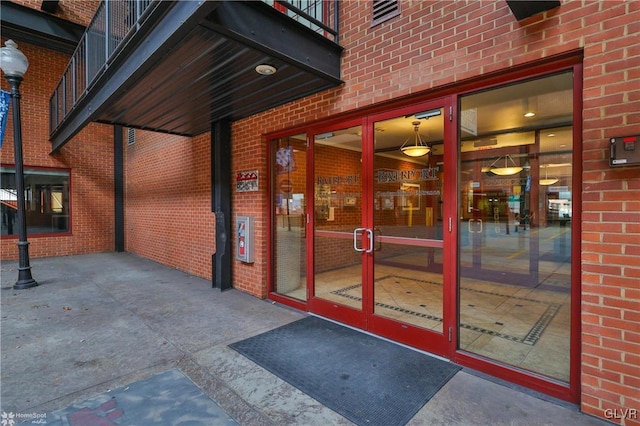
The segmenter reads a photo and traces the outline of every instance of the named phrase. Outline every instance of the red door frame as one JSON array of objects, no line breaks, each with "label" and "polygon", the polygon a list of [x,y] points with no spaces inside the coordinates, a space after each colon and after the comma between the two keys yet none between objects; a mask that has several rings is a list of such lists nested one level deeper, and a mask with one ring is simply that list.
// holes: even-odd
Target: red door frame
[{"label": "red door frame", "polygon": [[[570,70],[574,73],[574,92],[573,135],[574,139],[573,206],[573,217],[580,218],[582,206],[581,188],[582,184],[582,103],[583,55],[581,50],[575,50],[530,63],[526,63],[503,70],[487,73],[461,82],[385,103],[375,105],[367,109],[348,112],[338,118],[334,117],[314,124],[321,123],[323,128],[355,117],[364,121],[366,116],[391,109],[411,105],[440,96],[451,96],[454,101],[452,114],[453,123],[458,124],[458,96],[475,91],[488,89],[506,84],[559,72]],[[579,261],[581,252],[581,221],[577,220],[573,222],[572,247],[572,260],[571,321],[570,364],[570,378],[567,384],[530,372],[499,363],[490,359],[456,349],[458,336],[457,324],[453,327],[452,334],[453,348],[447,357],[454,362],[475,369],[504,380],[536,390],[557,398],[574,403],[580,403],[581,292],[581,270]],[[310,310],[308,303],[274,293],[270,284],[269,299],[306,311]],[[457,270],[457,250],[458,220],[453,220],[452,228],[455,241],[447,250],[450,259],[455,259],[454,263]],[[306,125],[287,129],[269,135],[268,140],[302,132],[308,132],[310,127]],[[457,312],[457,286],[451,286],[445,307],[451,312]],[[453,140],[457,141],[457,125],[451,128]],[[457,175],[452,186],[457,190]],[[269,248],[272,242],[271,232],[269,232]],[[452,164],[458,165],[458,158]],[[453,217],[457,219],[457,211]],[[273,276],[270,269],[269,277]],[[363,130],[367,128],[363,123]]]},{"label": "red door frame", "polygon": [[[365,118],[359,118],[343,121],[332,121],[323,126],[309,127],[307,135],[307,192],[308,196],[307,207],[307,260],[307,283],[308,293],[307,307],[310,312],[362,329],[367,329],[367,316],[363,305],[360,310],[319,298],[315,296],[315,269],[314,252],[316,232],[315,227],[315,183],[315,141],[314,136],[320,134],[356,126],[360,126],[364,133]],[[363,167],[361,180],[363,197],[362,202],[364,217],[368,208],[365,198],[368,176],[365,168]],[[367,276],[364,263],[362,267],[362,299],[364,303],[368,296],[368,287],[365,280]],[[339,238],[352,239],[352,235],[345,233],[334,233],[333,238]],[[362,143],[362,155],[365,155],[366,138]],[[363,243],[368,244],[363,239]]]},{"label": "red door frame", "polygon": [[[362,178],[363,207],[362,227],[373,229],[374,132],[373,127],[374,122],[436,108],[443,108],[444,114],[443,120],[444,124],[443,134],[446,146],[444,159],[445,167],[444,198],[450,201],[445,204],[444,216],[448,219],[441,246],[443,250],[443,274],[445,281],[443,287],[443,332],[439,333],[402,323],[374,314],[373,280],[374,262],[373,254],[362,254],[362,294],[363,302],[362,311],[315,297],[313,281],[308,283],[309,288],[307,306],[309,311],[374,333],[445,357],[451,357],[456,349],[456,278],[457,267],[455,245],[457,230],[456,216],[457,206],[457,179],[456,166],[457,156],[452,97],[442,97],[358,119],[341,122],[336,122],[331,125],[309,128],[308,133],[307,165],[310,175],[314,169],[314,135],[358,125],[362,126],[363,135],[362,148],[363,161]],[[315,216],[310,213],[307,222],[307,275],[311,281],[315,275],[313,252],[315,236]],[[309,212],[315,212],[314,197],[308,196],[307,208]],[[314,179],[308,179],[307,194],[314,194]],[[334,238],[352,238],[346,235],[334,235]],[[363,237],[363,244],[368,244],[368,237]]]},{"label": "red door frame", "polygon": [[[386,317],[375,315],[374,306],[375,298],[373,293],[374,253],[366,257],[366,265],[369,276],[367,281],[370,292],[366,309],[369,321],[368,330],[376,334],[450,359],[456,348],[456,305],[455,300],[457,262],[455,260],[455,241],[456,231],[455,227],[457,206],[457,180],[455,127],[453,117],[453,97],[447,96],[413,104],[366,117],[366,142],[368,146],[365,164],[370,175],[366,182],[369,186],[366,193],[367,197],[373,196],[374,162],[374,124],[379,121],[438,108],[443,108],[443,137],[445,146],[444,161],[444,190],[443,199],[447,200],[444,205],[443,217],[451,219],[451,229],[448,228],[448,223],[444,223],[443,238],[439,245],[437,240],[424,241],[424,246],[442,247],[443,251],[443,331],[440,333],[396,321]],[[373,207],[373,200],[370,198],[366,200],[369,207],[364,227],[374,229]]]}]

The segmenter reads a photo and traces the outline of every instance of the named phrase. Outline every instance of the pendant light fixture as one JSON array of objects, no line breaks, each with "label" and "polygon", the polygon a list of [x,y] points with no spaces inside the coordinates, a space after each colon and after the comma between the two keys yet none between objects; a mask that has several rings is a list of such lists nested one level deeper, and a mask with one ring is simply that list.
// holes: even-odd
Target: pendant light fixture
[{"label": "pendant light fixture", "polygon": [[[496,175],[503,176],[509,176],[514,175],[522,171],[524,167],[517,166],[513,159],[512,159],[510,155],[504,155],[504,167],[496,167],[496,165],[502,157],[498,157],[489,167],[489,171]],[[512,166],[510,166],[508,162],[510,160]]]},{"label": "pendant light fixture", "polygon": [[559,179],[557,178],[548,178],[548,169],[550,165],[543,165],[545,166],[540,166],[540,167],[545,169],[545,177],[544,179],[540,179],[540,185],[547,186],[553,185],[559,181]]},{"label": "pendant light fixture", "polygon": [[421,157],[428,154],[431,150],[429,146],[423,141],[419,133],[419,129],[420,121],[413,121],[412,124],[414,127],[414,139],[413,143],[410,143],[411,137],[408,138],[400,148],[401,152],[406,155],[410,157]]}]

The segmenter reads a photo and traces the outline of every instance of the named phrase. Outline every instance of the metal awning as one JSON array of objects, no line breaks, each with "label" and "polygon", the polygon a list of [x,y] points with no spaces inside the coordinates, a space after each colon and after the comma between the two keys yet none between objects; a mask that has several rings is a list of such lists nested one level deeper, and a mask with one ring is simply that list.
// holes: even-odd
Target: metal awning
[{"label": "metal awning", "polygon": [[[158,7],[145,22],[146,31],[138,31],[122,48],[99,77],[53,130],[51,136],[54,151],[60,148],[91,121],[194,137],[211,130],[211,123],[223,119],[234,121],[340,84],[340,58],[342,49],[338,44],[263,2],[193,2],[184,2],[160,2],[171,6]],[[270,75],[259,75],[255,69],[260,63],[276,67],[277,73]]]}]

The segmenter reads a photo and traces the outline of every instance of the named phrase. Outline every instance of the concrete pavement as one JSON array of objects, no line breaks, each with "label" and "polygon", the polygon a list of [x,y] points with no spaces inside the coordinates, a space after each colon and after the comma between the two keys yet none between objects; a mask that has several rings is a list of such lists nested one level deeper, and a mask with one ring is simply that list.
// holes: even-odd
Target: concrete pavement
[{"label": "concrete pavement", "polygon": [[[242,425],[349,425],[349,421],[232,350],[227,345],[302,318],[304,313],[233,290],[222,292],[211,288],[210,282],[127,253],[102,253],[31,260],[33,275],[41,286],[25,290],[12,290],[17,274],[17,261],[1,262],[1,389],[0,414],[20,414],[31,423],[24,415],[38,415],[49,424],[72,424],[62,418],[71,406],[80,410],[86,404],[107,404],[111,394],[139,389],[130,399],[146,405],[155,398],[142,383],[167,374],[177,381],[187,377],[204,395],[194,395],[209,417],[192,420],[192,424],[228,424],[230,420]],[[415,425],[568,425],[602,425],[607,423],[578,412],[577,407],[551,400],[463,369],[432,398],[408,424]],[[175,424],[174,417],[158,412],[152,420],[122,416],[107,424]]]}]

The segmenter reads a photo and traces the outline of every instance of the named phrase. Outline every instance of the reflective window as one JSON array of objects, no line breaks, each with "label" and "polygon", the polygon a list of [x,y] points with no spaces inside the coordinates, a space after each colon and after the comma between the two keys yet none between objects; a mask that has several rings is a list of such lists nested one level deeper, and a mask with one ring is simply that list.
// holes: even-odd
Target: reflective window
[{"label": "reflective window", "polygon": [[571,298],[571,239],[573,219],[572,188],[573,116],[573,75],[569,72],[461,97],[459,196],[460,203],[459,242],[459,344],[461,349],[508,364],[565,381],[569,381]]},{"label": "reflective window", "polygon": [[[69,171],[56,170],[31,169],[24,169],[25,199],[27,234],[65,233],[70,231]],[[2,217],[1,224],[1,235],[17,235],[16,219],[17,205],[17,194],[14,168],[1,167],[1,182],[0,197]]]},{"label": "reflective window", "polygon": [[406,116],[402,116],[374,123],[375,133],[374,178],[374,228],[376,232],[374,304],[374,312],[378,315],[441,333],[443,329],[443,199],[444,165],[444,116],[442,107]]},{"label": "reflective window", "polygon": [[305,237],[306,193],[306,134],[301,134],[279,139],[272,141],[273,157],[273,192],[274,196],[273,205],[273,234],[274,238],[273,249],[275,259],[274,266],[274,291],[281,294],[300,300],[306,300],[306,254]]},{"label": "reflective window", "polygon": [[335,128],[328,132],[314,135],[314,248],[314,296],[361,311],[363,303],[362,253],[354,249],[354,239],[357,246],[362,247],[362,239],[354,236],[354,231],[363,226],[363,211],[365,207],[363,203],[362,154],[362,130],[360,126],[343,128]]}]

